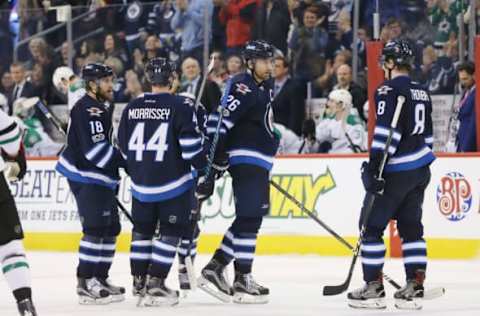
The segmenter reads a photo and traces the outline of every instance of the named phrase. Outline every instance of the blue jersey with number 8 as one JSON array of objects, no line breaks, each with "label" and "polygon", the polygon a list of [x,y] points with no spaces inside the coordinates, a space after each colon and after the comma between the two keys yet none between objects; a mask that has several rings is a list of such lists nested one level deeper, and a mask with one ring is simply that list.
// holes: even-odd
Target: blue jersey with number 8
[{"label": "blue jersey with number 8", "polygon": [[376,122],[370,154],[370,168],[377,171],[386,145],[386,141],[397,104],[397,100],[398,96],[405,96],[405,101],[399,119],[397,127],[394,131],[391,144],[388,150],[389,154],[389,158],[384,170],[386,172],[396,172],[416,169],[430,164],[435,158],[432,151],[433,143],[432,118],[431,119],[432,107],[431,99],[429,93],[418,84],[414,82],[407,76],[399,76],[391,80],[386,81],[377,89],[375,94],[376,114]]}]

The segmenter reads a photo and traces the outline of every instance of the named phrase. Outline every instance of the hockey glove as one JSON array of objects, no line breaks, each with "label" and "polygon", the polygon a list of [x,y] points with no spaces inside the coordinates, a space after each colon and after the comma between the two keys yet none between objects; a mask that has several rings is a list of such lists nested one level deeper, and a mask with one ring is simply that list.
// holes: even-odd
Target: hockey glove
[{"label": "hockey glove", "polygon": [[6,163],[6,167],[5,174],[6,178],[10,181],[15,181],[22,180],[25,175],[27,170],[27,166],[24,148],[21,142],[20,148],[16,157],[9,156],[6,152],[2,150],[2,156]]},{"label": "hockey glove", "polygon": [[215,177],[214,175],[215,180],[216,180],[222,177],[223,175],[228,169],[229,168],[228,157],[227,157],[220,159],[216,158],[212,164],[212,168],[214,172]]},{"label": "hockey glove", "polygon": [[195,194],[199,202],[202,202],[206,200],[213,194],[214,188],[214,181],[213,177],[209,177],[208,179],[204,176],[199,178],[197,185]]},{"label": "hockey glove", "polygon": [[366,191],[371,193],[380,195],[383,194],[384,189],[385,185],[385,180],[383,179],[378,179],[374,173],[369,169],[368,162],[367,163],[366,161],[362,163],[361,170],[361,176],[364,187]]},{"label": "hockey glove", "polygon": [[315,140],[316,138],[316,128],[315,121],[312,119],[308,119],[304,121],[302,125],[302,134],[303,138],[310,140]]}]

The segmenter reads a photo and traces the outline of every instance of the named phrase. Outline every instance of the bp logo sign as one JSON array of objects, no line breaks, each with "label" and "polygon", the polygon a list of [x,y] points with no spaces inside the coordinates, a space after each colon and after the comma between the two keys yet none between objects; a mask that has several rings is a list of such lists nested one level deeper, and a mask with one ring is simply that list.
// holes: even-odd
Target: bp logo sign
[{"label": "bp logo sign", "polygon": [[439,185],[437,186],[436,197],[437,202],[440,213],[449,220],[454,222],[463,220],[469,213],[472,207],[472,191],[470,183],[464,176],[464,175],[458,172],[450,172],[441,178]]}]

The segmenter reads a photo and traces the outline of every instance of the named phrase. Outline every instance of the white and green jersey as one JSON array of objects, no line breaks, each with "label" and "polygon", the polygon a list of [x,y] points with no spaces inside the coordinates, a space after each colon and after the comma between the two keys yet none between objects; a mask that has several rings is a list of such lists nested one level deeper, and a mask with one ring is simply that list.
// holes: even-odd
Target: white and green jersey
[{"label": "white and green jersey", "polygon": [[63,144],[54,142],[50,137],[44,130],[43,126],[39,120],[35,118],[31,117],[26,119],[22,121],[19,118],[17,122],[24,131],[23,143],[25,148],[25,152],[27,156],[56,156],[59,152],[63,146]]},{"label": "white and green jersey", "polygon": [[76,79],[74,82],[69,85],[68,94],[68,109],[71,110],[78,100],[85,95],[86,91],[85,90],[84,81],[80,79]]},{"label": "white and green jersey", "polygon": [[[4,112],[0,110],[0,148],[8,155],[12,157],[16,157],[20,148],[20,144],[22,140],[22,134],[21,130],[15,120]],[[5,162],[0,154],[0,171],[3,171],[5,167]]]}]

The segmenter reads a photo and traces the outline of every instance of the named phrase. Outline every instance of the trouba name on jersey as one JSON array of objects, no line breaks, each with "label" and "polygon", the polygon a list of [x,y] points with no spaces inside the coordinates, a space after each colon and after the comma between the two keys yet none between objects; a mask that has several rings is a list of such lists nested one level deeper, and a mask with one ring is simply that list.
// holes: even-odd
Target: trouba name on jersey
[{"label": "trouba name on jersey", "polygon": [[129,119],[140,120],[169,120],[170,112],[171,114],[171,109],[167,108],[141,108],[139,109],[129,109],[128,113],[128,117]]},{"label": "trouba name on jersey", "polygon": [[413,100],[424,101],[428,101],[430,100],[428,95],[424,90],[410,89],[411,93],[411,96]]}]

